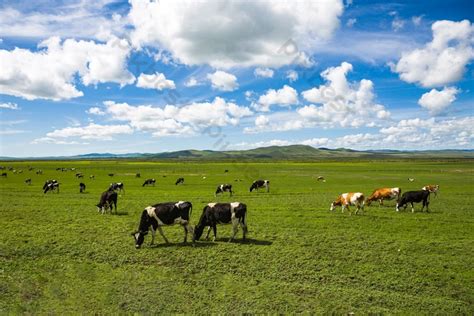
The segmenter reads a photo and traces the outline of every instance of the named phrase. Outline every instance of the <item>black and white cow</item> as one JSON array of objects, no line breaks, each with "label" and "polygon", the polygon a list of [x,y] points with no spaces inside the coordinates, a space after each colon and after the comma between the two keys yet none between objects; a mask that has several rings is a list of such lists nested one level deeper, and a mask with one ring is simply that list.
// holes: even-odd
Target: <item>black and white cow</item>
[{"label": "black and white cow", "polygon": [[7,177],[7,173],[5,172],[3,172],[3,174],[2,172],[0,176],[3,177]]},{"label": "black and white cow", "polygon": [[80,193],[82,193],[86,190],[86,186],[85,184],[81,182],[79,185]]},{"label": "black and white cow", "polygon": [[261,188],[265,187],[268,193],[270,186],[269,188],[270,183],[269,180],[257,180],[253,182],[250,188],[250,192],[252,192],[255,188],[258,191],[259,188]]},{"label": "black and white cow", "polygon": [[114,208],[116,214],[117,210],[117,202],[118,196],[117,192],[111,190],[107,190],[101,194],[100,200],[98,204],[96,205],[99,213],[100,211],[103,215],[109,209],[111,213]]},{"label": "black and white cow", "polygon": [[28,178],[25,180],[25,184],[30,185],[31,185],[32,180],[30,179],[32,178]]},{"label": "black and white cow", "polygon": [[157,229],[167,244],[169,243],[168,239],[164,236],[161,226],[179,224],[184,228],[184,241],[186,244],[188,232],[193,233],[193,228],[189,223],[192,210],[192,205],[190,202],[181,201],[177,202],[173,202],[161,203],[146,207],[143,211],[141,217],[138,230],[132,234],[135,240],[135,247],[138,248],[143,244],[145,235],[147,235],[150,228],[152,232],[152,238],[151,243],[153,245]]},{"label": "black and white cow", "polygon": [[413,203],[416,203],[423,202],[422,208],[421,210],[422,212],[424,208],[426,205],[426,211],[429,212],[428,205],[429,207],[429,201],[430,191],[425,190],[421,190],[419,191],[409,191],[404,193],[398,201],[396,207],[396,209],[397,213],[400,209],[400,207],[404,207],[404,211],[407,207],[408,203],[410,203],[412,208],[412,212],[414,212],[414,207]]},{"label": "black and white cow", "polygon": [[215,193],[215,196],[220,193],[229,192],[231,197],[233,193],[232,189],[232,185],[228,184],[222,184],[218,186]]},{"label": "black and white cow", "polygon": [[95,176],[94,175],[91,175],[90,174],[89,179],[94,180],[95,178]]},{"label": "black and white cow", "polygon": [[109,173],[108,175],[109,177],[113,177],[114,175],[114,173]]},{"label": "black and white cow", "polygon": [[138,178],[142,177],[141,176],[141,174],[140,173],[136,173],[135,177]]},{"label": "black and white cow", "polygon": [[181,177],[177,179],[175,185],[184,184],[184,178]]},{"label": "black and white cow", "polygon": [[47,180],[43,186],[44,194],[51,191],[51,192],[56,191],[58,194],[59,192],[59,183],[56,181],[58,180]]},{"label": "black and white cow", "polygon": [[117,183],[111,183],[109,187],[109,190],[123,192],[121,191],[125,192],[124,189],[124,184],[121,182]]},{"label": "black and white cow", "polygon": [[83,174],[81,173],[77,173],[75,174],[76,178],[83,178]]},{"label": "black and white cow", "polygon": [[204,208],[198,224],[196,225],[194,233],[194,240],[199,240],[202,235],[204,228],[208,225],[208,230],[206,238],[207,240],[212,227],[214,235],[213,241],[215,241],[217,234],[217,224],[227,224],[232,223],[232,235],[229,241],[234,240],[238,230],[238,226],[240,225],[243,231],[243,240],[245,240],[247,232],[246,217],[247,208],[245,204],[238,202],[231,203],[210,203]]},{"label": "black and white cow", "polygon": [[156,180],[154,179],[148,179],[143,183],[142,187],[150,185],[156,186],[155,185]]},{"label": "black and white cow", "polygon": [[36,173],[38,175],[42,175],[43,173],[43,171],[41,170],[37,170]]}]

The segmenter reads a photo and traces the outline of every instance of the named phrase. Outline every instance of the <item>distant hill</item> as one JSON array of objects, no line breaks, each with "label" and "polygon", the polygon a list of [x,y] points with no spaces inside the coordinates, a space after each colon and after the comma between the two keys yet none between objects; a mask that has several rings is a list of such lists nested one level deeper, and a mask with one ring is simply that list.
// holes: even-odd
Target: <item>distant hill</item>
[{"label": "distant hill", "polygon": [[263,147],[247,150],[220,151],[204,150],[186,150],[170,152],[156,153],[131,153],[125,154],[95,153],[73,156],[43,157],[39,158],[22,158],[0,157],[0,160],[80,160],[103,159],[120,159],[163,160],[204,160],[208,161],[227,160],[282,160],[305,161],[322,160],[329,159],[333,160],[344,159],[395,159],[404,158],[447,159],[474,158],[474,150],[470,149],[464,150],[437,150],[415,151],[402,151],[386,149],[378,150],[359,151],[342,148],[338,149],[316,148],[305,145],[292,145],[288,146],[277,146]]}]

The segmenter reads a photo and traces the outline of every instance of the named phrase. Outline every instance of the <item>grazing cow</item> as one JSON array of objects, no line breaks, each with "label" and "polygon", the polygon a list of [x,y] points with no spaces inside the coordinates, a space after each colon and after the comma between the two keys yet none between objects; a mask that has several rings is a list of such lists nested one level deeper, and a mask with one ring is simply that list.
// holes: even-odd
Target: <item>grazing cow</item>
[{"label": "grazing cow", "polygon": [[86,185],[85,184],[81,182],[79,185],[80,193],[83,193],[85,191],[86,187]]},{"label": "grazing cow", "polygon": [[120,182],[118,183],[111,183],[109,187],[109,190],[114,191],[125,192],[124,189],[124,184]]},{"label": "grazing cow", "polygon": [[156,186],[155,185],[156,180],[154,179],[148,179],[143,183],[142,187],[150,185]]},{"label": "grazing cow", "polygon": [[30,179],[32,178],[27,178],[25,181],[25,182],[27,185],[31,185],[32,180]]},{"label": "grazing cow", "polygon": [[99,203],[96,205],[98,209],[98,212],[100,212],[104,215],[108,208],[112,214],[113,207],[114,209],[115,207],[115,214],[117,211],[117,202],[118,196],[116,192],[114,191],[109,190],[102,193],[100,199]]},{"label": "grazing cow", "polygon": [[410,203],[412,208],[412,212],[414,212],[414,207],[413,203],[416,203],[423,202],[422,208],[421,210],[422,212],[424,208],[426,205],[426,211],[429,212],[428,205],[429,207],[429,199],[430,191],[426,190],[421,190],[419,191],[409,191],[404,193],[398,201],[396,207],[396,209],[397,213],[400,209],[400,207],[404,207],[404,211],[407,207],[408,203]]},{"label": "grazing cow", "polygon": [[23,170],[19,169],[21,170],[18,170],[18,172],[19,174],[23,173]]},{"label": "grazing cow", "polygon": [[7,173],[5,172],[4,171],[1,175],[1,177],[7,177]]},{"label": "grazing cow", "polygon": [[439,185],[427,185],[422,188],[422,190],[430,191],[428,192],[433,193],[434,193],[435,196],[437,196],[437,192],[439,191]]},{"label": "grazing cow", "polygon": [[142,177],[141,176],[141,174],[140,173],[136,173],[135,177],[138,178]]},{"label": "grazing cow", "polygon": [[89,177],[92,181],[93,179],[94,181],[95,177],[94,175],[90,175]]},{"label": "grazing cow", "polygon": [[45,194],[50,191],[52,192],[55,191],[58,193],[59,193],[59,183],[55,180],[51,180],[55,182],[44,183],[46,184],[43,186],[44,194]]},{"label": "grazing cow", "polygon": [[220,193],[229,192],[231,197],[234,192],[232,190],[232,185],[228,184],[222,184],[218,186],[215,193],[215,196]]},{"label": "grazing cow", "polygon": [[43,173],[43,171],[41,170],[37,170],[36,173],[38,175],[42,175]]},{"label": "grazing cow", "polygon": [[184,178],[181,177],[177,179],[175,185],[184,184]]},{"label": "grazing cow", "polygon": [[269,180],[257,180],[253,182],[250,188],[250,192],[252,192],[255,188],[258,191],[260,188],[265,187],[268,193],[269,191],[269,184],[270,186]]},{"label": "grazing cow", "polygon": [[168,239],[164,236],[161,226],[179,224],[184,228],[184,242],[186,244],[188,232],[193,233],[193,229],[189,222],[192,209],[192,205],[190,202],[181,201],[177,202],[171,202],[156,204],[155,205],[146,207],[141,216],[138,231],[131,233],[135,240],[135,247],[138,249],[143,244],[145,235],[147,235],[149,228],[151,228],[152,234],[151,244],[153,245],[157,229],[167,244],[169,243]]},{"label": "grazing cow", "polygon": [[234,202],[232,203],[210,203],[204,208],[198,224],[196,225],[194,233],[194,240],[199,240],[202,235],[204,228],[208,225],[208,230],[206,239],[208,239],[211,227],[213,230],[214,236],[213,241],[215,241],[217,234],[217,224],[227,224],[232,223],[232,235],[229,241],[234,240],[238,230],[238,226],[241,226],[243,233],[243,240],[245,240],[247,232],[246,217],[247,208],[245,204],[238,202]]},{"label": "grazing cow", "polygon": [[83,178],[83,174],[81,173],[77,173],[75,174],[76,178]]},{"label": "grazing cow", "polygon": [[355,193],[344,193],[339,196],[336,200],[331,203],[330,211],[333,211],[335,208],[335,206],[342,206],[342,211],[343,213],[346,207],[350,213],[349,205],[353,205],[357,207],[355,213],[356,215],[359,211],[364,209],[364,197],[363,193],[357,192]]},{"label": "grazing cow", "polygon": [[109,173],[108,175],[109,177],[113,177],[114,175],[114,173]]},{"label": "grazing cow", "polygon": [[401,192],[401,189],[397,187],[393,188],[381,188],[374,190],[372,194],[368,197],[367,201],[367,205],[370,206],[371,202],[374,201],[378,200],[379,201],[379,205],[383,205],[383,201],[386,200],[391,200],[395,198],[398,200],[400,196]]},{"label": "grazing cow", "polygon": [[410,182],[414,182],[416,180],[413,178],[408,178],[409,183]]}]

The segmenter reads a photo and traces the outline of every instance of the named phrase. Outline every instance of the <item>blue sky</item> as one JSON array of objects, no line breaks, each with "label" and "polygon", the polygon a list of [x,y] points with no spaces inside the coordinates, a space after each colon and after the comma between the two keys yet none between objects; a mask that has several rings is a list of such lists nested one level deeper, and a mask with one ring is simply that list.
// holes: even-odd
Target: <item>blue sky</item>
[{"label": "blue sky", "polygon": [[310,1],[226,1],[103,1],[81,1],[0,1],[0,156],[53,156],[101,152],[123,153],[138,152],[158,152],[188,149],[229,150],[274,145],[305,144],[317,147],[365,149],[411,149],[474,148],[473,84],[474,80],[474,29],[471,1],[346,1],[332,0]]}]

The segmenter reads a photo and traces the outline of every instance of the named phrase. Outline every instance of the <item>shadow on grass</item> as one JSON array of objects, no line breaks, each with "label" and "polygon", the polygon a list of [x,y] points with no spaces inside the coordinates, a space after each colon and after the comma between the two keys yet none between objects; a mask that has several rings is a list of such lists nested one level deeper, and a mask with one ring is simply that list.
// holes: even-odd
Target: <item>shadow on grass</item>
[{"label": "shadow on grass", "polygon": [[272,244],[272,242],[271,241],[261,240],[251,239],[247,238],[246,240],[240,239],[236,239],[233,241],[229,241],[229,238],[217,238],[215,242],[209,241],[201,241],[204,243],[212,243],[210,244],[217,242],[226,242],[238,244],[248,244],[253,245],[268,246]]},{"label": "shadow on grass", "polygon": [[174,247],[178,248],[183,247],[197,247],[195,248],[202,247],[209,247],[216,246],[216,244],[214,243],[205,243],[195,242],[194,246],[192,242],[183,243],[181,242],[179,243],[163,243],[151,245],[150,244],[149,248],[170,248]]},{"label": "shadow on grass", "polygon": [[118,211],[120,212],[116,212],[110,215],[119,216],[125,216],[129,214],[128,212],[124,211]]}]

